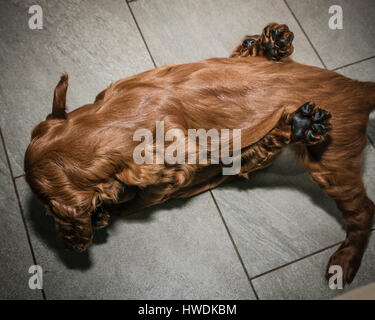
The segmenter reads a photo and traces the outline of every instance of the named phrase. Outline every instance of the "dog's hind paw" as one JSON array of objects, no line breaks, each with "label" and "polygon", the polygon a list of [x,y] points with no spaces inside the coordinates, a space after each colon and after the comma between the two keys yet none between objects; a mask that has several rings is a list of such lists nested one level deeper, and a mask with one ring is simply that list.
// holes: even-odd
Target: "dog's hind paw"
[{"label": "dog's hind paw", "polygon": [[306,144],[314,144],[321,143],[327,133],[331,128],[329,121],[331,116],[329,112],[315,107],[314,103],[310,102],[306,102],[293,114],[291,118],[292,132],[292,140],[296,142],[300,141]]},{"label": "dog's hind paw", "polygon": [[331,256],[326,269],[325,278],[328,283],[331,277],[332,277],[335,269],[331,270],[332,265],[337,268],[337,266],[341,267],[342,273],[342,280],[343,288],[346,284],[350,284],[353,280],[360,266],[362,257],[362,253],[360,250],[359,252],[351,247],[344,247],[346,248],[341,248],[337,251]]},{"label": "dog's hind paw", "polygon": [[265,52],[274,60],[279,60],[292,54],[294,49],[292,43],[294,36],[293,32],[290,31],[286,24],[280,25],[276,23],[269,23],[263,30],[261,37],[261,44]]}]

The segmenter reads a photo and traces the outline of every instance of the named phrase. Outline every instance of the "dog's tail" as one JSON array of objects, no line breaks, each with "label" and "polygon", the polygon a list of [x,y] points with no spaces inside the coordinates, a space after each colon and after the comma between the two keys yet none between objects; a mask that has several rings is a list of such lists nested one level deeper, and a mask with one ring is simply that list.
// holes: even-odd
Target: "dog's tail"
[{"label": "dog's tail", "polygon": [[370,112],[374,110],[375,110],[375,82],[363,82],[363,87],[365,91],[364,93],[368,104],[368,111]]}]

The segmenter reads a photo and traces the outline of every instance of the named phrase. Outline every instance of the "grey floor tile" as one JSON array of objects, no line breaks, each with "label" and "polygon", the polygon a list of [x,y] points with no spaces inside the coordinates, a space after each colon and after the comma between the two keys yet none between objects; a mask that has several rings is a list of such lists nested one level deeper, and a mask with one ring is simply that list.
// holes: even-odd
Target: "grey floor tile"
[{"label": "grey floor tile", "polygon": [[[345,76],[362,81],[371,81],[375,82],[375,58],[348,66],[338,70],[337,72],[342,74]],[[373,143],[375,143],[375,111],[370,115],[370,119],[368,127],[368,133]]]},{"label": "grey floor tile", "polygon": [[353,64],[349,66],[342,68],[340,68],[337,72],[353,79],[354,79],[362,81],[371,81],[375,82],[375,58],[373,58],[368,60]]},{"label": "grey floor tile", "polygon": [[331,290],[324,280],[325,269],[331,254],[337,250],[338,246],[314,255],[299,261],[260,277],[252,281],[256,291],[260,299],[329,299],[349,291],[355,288],[375,282],[375,272],[373,267],[375,263],[375,235],[372,234],[360,268],[352,284],[342,289]]},{"label": "grey floor tile", "polygon": [[286,23],[295,34],[295,51],[293,58],[301,62],[313,65],[321,66],[320,62],[289,10],[283,1],[273,0],[207,0],[203,1],[197,0],[138,0],[130,4],[138,23],[157,65],[181,63],[196,61],[213,57],[227,57],[245,34],[259,34],[264,26],[270,22],[275,21],[281,23]]},{"label": "grey floor tile", "polygon": [[[307,35],[318,52],[326,66],[331,69],[355,62],[375,55],[375,43],[373,40],[375,37],[375,23],[373,18],[375,14],[375,4],[373,0],[360,0],[356,1],[348,0],[307,0],[303,1],[297,0],[287,0],[287,2],[301,24]],[[343,10],[343,30],[330,30],[328,23],[329,19],[332,15],[328,13],[330,5],[340,5]]]},{"label": "grey floor tile", "polygon": [[65,250],[57,237],[51,218],[47,218],[36,202],[23,179],[17,179],[28,224],[30,228],[37,258],[45,270],[44,285],[47,299],[79,299],[83,298],[112,299],[253,299],[254,295],[249,283],[220,218],[209,193],[205,193],[189,200],[173,201],[127,218],[114,219],[109,227],[96,235],[94,245],[90,247],[88,252],[80,254]]},{"label": "grey floor tile", "polygon": [[154,67],[152,63],[132,17],[124,0],[92,1],[87,0],[79,1],[70,0],[64,1],[37,1],[43,10],[44,26],[43,30],[30,30],[28,26],[28,9],[35,1],[17,1],[1,1],[1,12],[7,12],[1,15],[0,24],[0,61],[2,76],[0,80],[0,107],[2,111],[0,123],[9,145],[9,152],[15,175],[22,174],[24,152],[28,143],[32,128],[45,118],[51,111],[53,92],[61,73],[68,72],[70,79],[67,104],[70,110],[93,101],[96,95],[113,81]]},{"label": "grey floor tile", "polygon": [[[345,234],[341,219],[341,215],[332,200],[327,197],[309,177],[290,152],[286,152],[269,168],[257,174],[249,181],[240,181],[219,187],[212,191],[249,273],[250,277],[253,277],[345,239]],[[375,201],[375,190],[373,183],[375,176],[375,150],[368,145],[363,165],[364,167],[365,182],[369,196]]]},{"label": "grey floor tile", "polygon": [[0,262],[1,266],[0,283],[0,300],[5,299],[42,299],[41,291],[37,289],[33,290],[29,288],[28,281],[32,275],[28,273],[30,266],[34,265],[19,207],[17,201],[8,166],[6,160],[4,150],[0,139],[0,182],[1,186],[0,193],[0,208],[1,212],[0,233],[1,242],[0,251]]}]

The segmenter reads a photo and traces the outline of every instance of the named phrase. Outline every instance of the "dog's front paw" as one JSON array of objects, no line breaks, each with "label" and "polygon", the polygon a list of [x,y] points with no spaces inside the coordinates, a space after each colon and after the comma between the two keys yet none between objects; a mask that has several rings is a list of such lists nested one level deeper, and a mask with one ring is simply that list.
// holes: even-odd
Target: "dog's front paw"
[{"label": "dog's front paw", "polygon": [[259,45],[260,41],[260,38],[257,34],[256,36],[246,36],[245,38],[240,45],[235,48],[230,57],[237,57],[242,56],[240,57],[253,56],[257,56],[259,52],[260,47]]},{"label": "dog's front paw", "polygon": [[343,286],[352,282],[360,266],[361,262],[362,254],[358,254],[358,252],[355,248],[351,247],[344,247],[346,248],[341,248],[332,255],[328,263],[325,276],[327,282],[333,275],[330,269],[331,266],[337,266],[341,267],[342,271],[342,282]]},{"label": "dog's front paw", "polygon": [[99,208],[98,206],[94,212],[93,211],[91,216],[92,226],[96,229],[98,229],[106,227],[108,225],[108,221],[110,216],[108,212],[101,206],[99,206]]},{"label": "dog's front paw", "polygon": [[292,43],[294,36],[293,32],[290,31],[286,24],[280,25],[276,23],[269,23],[263,30],[261,37],[261,44],[263,47],[265,52],[269,54],[273,60],[279,60],[292,54],[294,49]]},{"label": "dog's front paw", "polygon": [[292,122],[292,140],[296,142],[298,141],[302,142],[306,144],[316,144],[322,142],[324,138],[327,133],[331,128],[329,124],[329,120],[330,116],[329,112],[315,107],[314,103],[308,102],[303,105],[295,112],[291,118]]}]

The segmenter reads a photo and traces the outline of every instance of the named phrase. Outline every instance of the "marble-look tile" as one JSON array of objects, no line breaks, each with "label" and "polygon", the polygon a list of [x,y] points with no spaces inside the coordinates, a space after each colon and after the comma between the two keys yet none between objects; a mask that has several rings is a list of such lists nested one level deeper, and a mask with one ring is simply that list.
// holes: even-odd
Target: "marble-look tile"
[{"label": "marble-look tile", "polygon": [[338,246],[319,253],[262,276],[252,281],[256,291],[260,299],[330,299],[345,293],[356,288],[375,282],[375,273],[373,267],[375,263],[375,235],[372,234],[360,268],[352,284],[342,289],[330,289],[324,278],[325,269],[330,256],[337,250]]},{"label": "marble-look tile", "polygon": [[275,0],[207,0],[203,1],[197,0],[140,0],[129,3],[157,65],[173,64],[197,61],[213,57],[227,57],[246,34],[259,34],[265,26],[270,22],[286,23],[295,34],[294,46],[295,50],[293,57],[297,61],[321,67],[321,63],[284,2]]},{"label": "marble-look tile", "polygon": [[33,275],[28,273],[30,266],[34,265],[30,249],[20,211],[17,201],[13,185],[2,144],[0,139],[0,181],[1,185],[0,194],[0,207],[1,211],[0,234],[1,243],[0,250],[1,271],[0,276],[0,300],[7,299],[42,299],[42,294],[40,290],[36,289],[33,290],[29,288],[29,278]]},{"label": "marble-look tile", "polygon": [[358,80],[363,81],[371,81],[375,82],[375,58],[374,58],[367,60],[345,67],[338,69],[337,72],[347,77]]},{"label": "marble-look tile", "polygon": [[[373,40],[375,37],[375,23],[373,18],[375,14],[375,5],[373,0],[362,0],[358,1],[346,0],[287,0],[287,2],[301,24],[307,35],[318,52],[323,61],[329,69],[335,68],[361,60],[375,55],[375,43]],[[330,30],[328,22],[332,15],[329,12],[329,8],[333,5],[340,5],[343,11],[343,29]]]},{"label": "marble-look tile", "polygon": [[[343,240],[346,236],[341,219],[341,215],[334,202],[326,196],[322,190],[312,181],[307,173],[289,151],[282,154],[270,168],[258,173],[248,181],[240,181],[219,187],[213,191],[214,195],[251,278],[255,276]],[[369,196],[375,201],[375,188],[373,184],[375,177],[375,150],[369,145],[366,150],[363,163],[364,169],[364,178]]]},{"label": "marble-look tile", "polygon": [[94,243],[86,252],[81,254],[63,249],[62,241],[58,238],[51,218],[45,216],[23,179],[16,179],[21,195],[23,206],[31,233],[36,256],[45,271],[44,280],[44,287],[47,299],[255,299],[253,292],[216,209],[210,194],[206,193],[188,200],[169,201],[165,204],[125,218],[114,218],[107,229],[100,230],[95,236]]},{"label": "marble-look tile", "polygon": [[2,75],[0,79],[0,106],[2,113],[0,124],[8,144],[11,162],[15,175],[22,174],[24,152],[29,142],[31,130],[51,112],[53,92],[62,72],[67,72],[70,78],[67,100],[68,109],[72,110],[84,104],[92,102],[97,94],[112,82],[124,77],[152,68],[153,65],[125,1],[121,0],[95,1],[82,0],[50,1],[42,0],[37,2],[43,10],[43,30],[30,30],[27,23],[31,16],[28,12],[29,7],[36,2],[31,0],[13,1],[2,1],[0,5],[2,11],[0,22],[0,62]]}]

